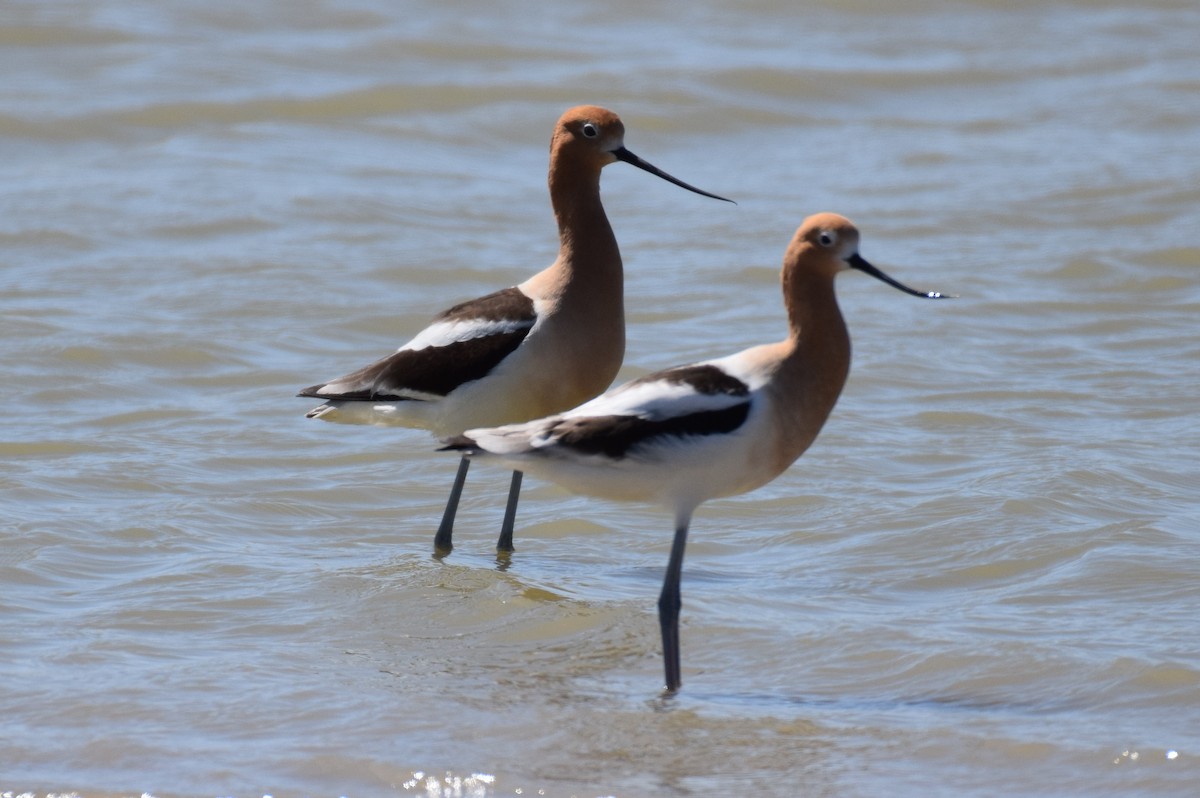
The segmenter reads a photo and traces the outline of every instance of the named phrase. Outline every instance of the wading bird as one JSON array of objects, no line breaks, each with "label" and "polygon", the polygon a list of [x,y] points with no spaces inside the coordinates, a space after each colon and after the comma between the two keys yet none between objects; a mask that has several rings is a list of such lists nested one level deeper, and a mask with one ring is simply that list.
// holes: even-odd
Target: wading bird
[{"label": "wading bird", "polygon": [[681,569],[690,521],[696,508],[706,500],[744,493],[764,485],[785,471],[812,444],[833,408],[848,376],[851,342],[833,290],[836,275],[848,269],[860,270],[916,297],[941,298],[941,293],[915,291],[886,275],[859,256],[859,230],[845,217],[824,213],[808,217],[796,232],[783,259],[782,282],[789,332],[783,341],[750,348],[727,357],[667,369],[633,380],[565,413],[521,424],[470,430],[445,442],[445,448],[534,474],[575,492],[611,499],[655,503],[674,512],[675,533],[658,605],[667,690],[674,693],[681,685],[678,627]]},{"label": "wading bird", "polygon": [[[334,422],[424,428],[443,438],[470,428],[523,421],[566,410],[601,393],[614,380],[624,357],[623,267],[619,249],[599,196],[601,168],[620,160],[698,194],[727,201],[674,178],[624,148],[624,124],[614,112],[595,106],[579,106],[564,112],[555,127],[550,146],[549,192],[561,242],[556,262],[519,285],[450,307],[396,352],[337,379],[303,389],[298,395],[325,401],[306,416]],[[435,550],[447,553],[452,547],[453,523],[470,461],[462,457],[435,540]],[[514,470],[497,548],[511,552],[513,527],[523,473]]]}]

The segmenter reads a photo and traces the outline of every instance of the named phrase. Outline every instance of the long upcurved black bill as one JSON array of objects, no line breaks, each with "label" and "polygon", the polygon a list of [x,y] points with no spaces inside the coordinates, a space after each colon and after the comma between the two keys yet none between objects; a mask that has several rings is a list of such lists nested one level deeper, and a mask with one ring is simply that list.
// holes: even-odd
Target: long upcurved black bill
[{"label": "long upcurved black bill", "polygon": [[628,163],[676,185],[698,194],[720,200],[733,203],[733,201],[721,196],[701,190],[682,181],[665,172],[637,156],[623,146],[611,152],[618,160]]},{"label": "long upcurved black bill", "polygon": [[948,295],[937,292],[922,292],[909,287],[892,278],[868,262],[856,253],[846,260],[851,267],[870,275],[904,292],[917,297],[934,299],[947,298],[956,298],[956,295]]}]

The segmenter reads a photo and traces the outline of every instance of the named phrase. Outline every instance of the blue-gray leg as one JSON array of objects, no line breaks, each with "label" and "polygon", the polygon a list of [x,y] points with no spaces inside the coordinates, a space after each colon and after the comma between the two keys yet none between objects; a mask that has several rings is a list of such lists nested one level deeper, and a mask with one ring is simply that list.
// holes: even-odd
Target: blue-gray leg
[{"label": "blue-gray leg", "polygon": [[524,472],[518,471],[513,471],[511,483],[500,534],[497,545],[497,550],[503,552],[512,552],[514,549],[512,541],[517,507]]},{"label": "blue-gray leg", "polygon": [[435,553],[447,553],[453,548],[452,539],[453,527],[457,510],[470,462],[468,458],[464,456],[461,460],[457,471],[443,516],[435,537],[434,543]]},{"label": "blue-gray leg", "polygon": [[688,531],[687,522],[683,522],[676,529],[664,582],[658,604],[663,650],[666,684],[666,689],[670,694],[675,692],[681,687],[681,674],[679,640],[679,616],[681,607],[680,588],[682,564]]}]

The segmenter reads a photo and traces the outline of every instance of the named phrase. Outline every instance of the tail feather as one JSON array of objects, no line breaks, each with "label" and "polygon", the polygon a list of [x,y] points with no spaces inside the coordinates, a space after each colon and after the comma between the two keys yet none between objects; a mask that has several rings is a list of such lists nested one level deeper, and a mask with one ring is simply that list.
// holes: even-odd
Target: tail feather
[{"label": "tail feather", "polygon": [[322,417],[334,409],[334,408],[327,404],[324,404],[307,412],[305,417],[310,419]]},{"label": "tail feather", "polygon": [[449,438],[444,439],[440,442],[444,445],[439,447],[437,451],[462,451],[471,454],[479,451],[479,447],[476,441],[464,434],[460,434]]}]

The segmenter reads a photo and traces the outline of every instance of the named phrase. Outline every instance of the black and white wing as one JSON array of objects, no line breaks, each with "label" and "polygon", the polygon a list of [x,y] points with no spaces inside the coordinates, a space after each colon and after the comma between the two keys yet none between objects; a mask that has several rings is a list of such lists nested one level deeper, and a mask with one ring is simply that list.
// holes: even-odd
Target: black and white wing
[{"label": "black and white wing", "polygon": [[410,400],[427,401],[440,399],[462,385],[485,377],[520,346],[538,319],[533,300],[517,287],[511,287],[455,306],[438,315],[431,324],[396,352],[356,371],[331,381],[302,389],[299,396],[346,402],[392,402]]},{"label": "black and white wing", "polygon": [[649,448],[735,432],[746,422],[754,399],[751,385],[727,371],[719,361],[665,369],[631,381],[564,414],[523,424],[487,429],[468,430],[466,435],[447,441],[448,447],[468,451],[480,449],[497,454],[536,455],[577,457],[598,456],[614,460],[637,456]]}]

